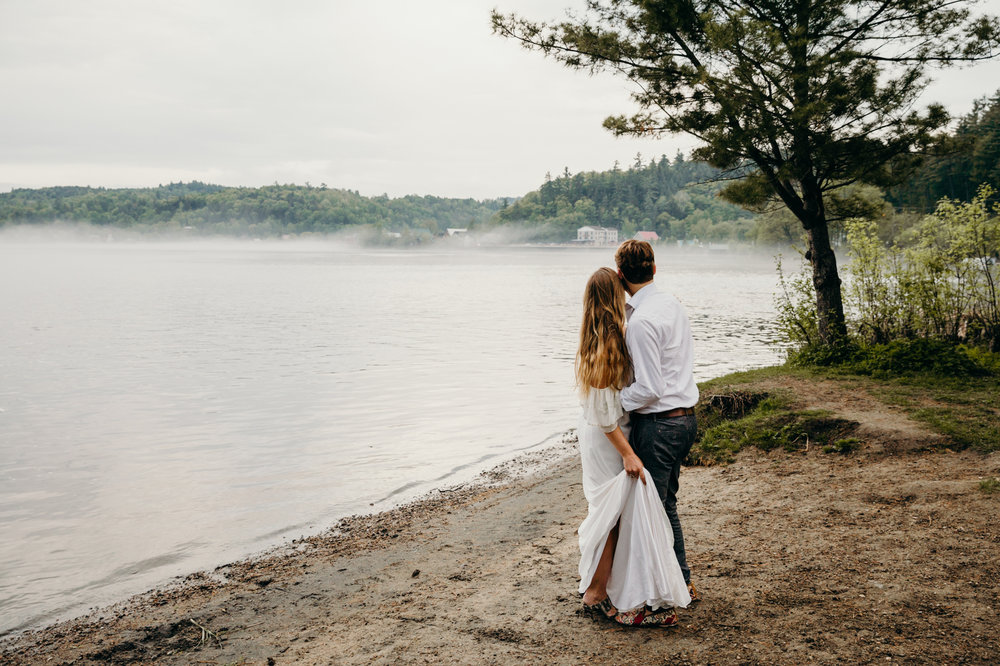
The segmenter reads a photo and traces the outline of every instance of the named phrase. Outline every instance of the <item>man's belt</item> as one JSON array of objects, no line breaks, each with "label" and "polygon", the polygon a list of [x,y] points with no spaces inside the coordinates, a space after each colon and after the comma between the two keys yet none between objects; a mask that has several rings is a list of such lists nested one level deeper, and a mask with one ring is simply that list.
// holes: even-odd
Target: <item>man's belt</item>
[{"label": "man's belt", "polygon": [[671,419],[695,414],[694,408],[685,408],[681,407],[666,411],[650,413],[644,413],[632,412],[631,415],[634,418],[639,418],[655,420],[662,419]]}]

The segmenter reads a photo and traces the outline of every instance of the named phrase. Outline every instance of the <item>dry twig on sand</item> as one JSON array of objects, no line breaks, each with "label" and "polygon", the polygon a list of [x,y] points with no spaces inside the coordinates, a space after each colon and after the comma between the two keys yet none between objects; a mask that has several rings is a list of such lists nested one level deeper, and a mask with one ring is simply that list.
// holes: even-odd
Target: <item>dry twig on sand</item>
[{"label": "dry twig on sand", "polygon": [[221,638],[215,633],[203,626],[193,619],[188,619],[191,623],[202,631],[201,644],[204,644],[210,637],[216,640],[221,649],[223,642]]}]

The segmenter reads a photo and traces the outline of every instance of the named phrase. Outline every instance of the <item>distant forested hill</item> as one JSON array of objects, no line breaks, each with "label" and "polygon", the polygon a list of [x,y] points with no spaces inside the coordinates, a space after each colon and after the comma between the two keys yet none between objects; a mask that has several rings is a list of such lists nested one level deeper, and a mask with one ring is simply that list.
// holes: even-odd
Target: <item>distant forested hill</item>
[{"label": "distant forested hill", "polygon": [[623,170],[616,165],[611,171],[570,174],[567,170],[556,179],[548,178],[541,187],[501,210],[493,220],[494,225],[516,223],[537,228],[539,238],[557,241],[576,238],[576,228],[587,225],[620,228],[620,237],[631,237],[639,230],[656,231],[663,239],[744,240],[753,237],[754,215],[715,196],[722,185],[707,182],[718,172],[705,163],[685,160],[679,153],[673,161],[664,156],[645,165],[639,155],[629,169]]},{"label": "distant forested hill", "polygon": [[928,213],[934,210],[939,199],[946,197],[963,201],[970,201],[981,184],[987,183],[1000,190],[1000,89],[991,96],[977,100],[971,112],[960,119],[954,132],[948,139],[952,153],[942,157],[930,158],[916,174],[906,184],[892,188],[887,197],[895,206],[919,213]]},{"label": "distant forested hill", "polygon": [[[182,230],[186,233],[260,237],[348,231],[375,242],[418,243],[443,234],[448,227],[483,229],[517,226],[520,238],[547,241],[574,240],[577,228],[587,225],[617,228],[625,239],[639,230],[654,230],[665,240],[681,239],[750,241],[763,244],[795,242],[802,230],[780,210],[759,217],[716,196],[722,184],[710,182],[718,172],[705,163],[687,160],[679,153],[672,161],[665,156],[645,163],[639,154],[629,168],[572,174],[567,170],[519,199],[501,198],[483,201],[412,195],[398,198],[361,196],[357,191],[310,186],[276,185],[257,188],[221,186],[197,182],[169,184],[153,188],[117,189],[82,187],[53,187],[0,193],[0,228],[11,225],[76,222],[159,233]],[[971,113],[961,119],[947,141],[952,149],[946,156],[929,159],[907,183],[893,188],[884,196],[913,219],[892,218],[894,227],[904,228],[935,208],[942,196],[969,202],[982,182],[1000,189],[1000,91],[978,101]],[[881,210],[883,193],[870,188],[863,193],[871,202],[868,208]]]},{"label": "distant forested hill", "polygon": [[384,232],[398,232],[402,243],[420,242],[441,234],[449,227],[484,229],[514,223],[525,229],[521,237],[555,241],[574,240],[578,226],[593,225],[619,228],[626,238],[639,230],[655,230],[664,238],[712,240],[753,238],[753,215],[716,197],[719,185],[705,182],[717,173],[704,163],[687,161],[679,153],[673,161],[665,157],[644,166],[639,155],[630,169],[572,174],[567,171],[519,199],[472,200],[410,195],[399,198],[362,196],[354,191],[311,186],[277,185],[256,188],[219,186],[197,182],[169,184],[153,188],[117,189],[78,187],[20,189],[0,195],[0,225],[76,222],[154,232],[186,231],[203,234],[268,237],[285,234],[328,233],[352,228],[372,239],[385,238]]},{"label": "distant forested hill", "polygon": [[367,227],[372,230],[398,232],[415,242],[444,232],[446,228],[482,225],[503,206],[500,200],[482,201],[411,195],[399,198],[365,197],[353,191],[308,186],[278,185],[256,188],[235,188],[194,182],[139,189],[114,189],[79,187],[56,187],[37,189],[20,189],[0,195],[0,226],[15,224],[36,224],[59,221],[163,231],[190,229],[203,233],[262,237],[311,232],[329,233],[352,227]]}]

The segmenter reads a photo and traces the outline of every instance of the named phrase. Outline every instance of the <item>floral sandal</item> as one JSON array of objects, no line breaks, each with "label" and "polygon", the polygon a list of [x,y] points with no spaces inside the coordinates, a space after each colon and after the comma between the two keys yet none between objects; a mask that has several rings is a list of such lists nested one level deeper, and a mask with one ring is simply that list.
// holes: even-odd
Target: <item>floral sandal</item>
[{"label": "floral sandal", "polygon": [[584,603],[582,609],[584,613],[595,619],[613,619],[617,616],[618,612],[611,603],[609,598],[605,597],[603,600],[594,604],[588,604]]},{"label": "floral sandal", "polygon": [[632,610],[620,612],[610,617],[616,623],[628,626],[641,626],[648,627],[652,626],[665,627],[669,627],[678,624],[678,618],[675,609],[664,609],[656,611],[651,610],[648,606],[643,606]]}]

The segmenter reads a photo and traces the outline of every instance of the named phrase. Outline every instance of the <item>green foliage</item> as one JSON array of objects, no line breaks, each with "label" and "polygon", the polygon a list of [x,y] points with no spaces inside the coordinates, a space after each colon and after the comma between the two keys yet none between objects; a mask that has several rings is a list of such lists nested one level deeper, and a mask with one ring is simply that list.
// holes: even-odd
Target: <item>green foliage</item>
[{"label": "green foliage", "polygon": [[851,220],[846,224],[851,256],[849,268],[848,306],[855,334],[865,343],[884,343],[894,339],[922,337],[983,343],[995,350],[1000,349],[1000,250],[1000,204],[994,205],[991,215],[988,201],[995,191],[985,184],[970,203],[942,200],[933,215],[927,217],[914,231],[912,244],[905,249],[896,243],[887,248],[879,236],[877,226],[871,221]]},{"label": "green foliage", "polygon": [[776,258],[777,271],[779,280],[779,292],[775,295],[776,321],[777,329],[784,342],[793,349],[819,344],[819,337],[815,298],[808,265],[803,262],[801,269],[790,276],[786,276],[783,267],[782,257],[780,253]]},{"label": "green foliage", "polygon": [[934,157],[929,158],[912,177],[889,191],[889,197],[894,205],[921,213],[929,213],[936,209],[938,202],[944,198],[956,201],[971,201],[976,195],[980,184],[985,182],[1000,183],[1000,89],[991,96],[984,97],[976,101],[971,112],[958,120],[955,131],[947,136]]},{"label": "green foliage", "polygon": [[841,372],[882,378],[921,374],[927,374],[939,377],[982,377],[991,375],[993,370],[987,355],[962,345],[957,345],[945,340],[918,338],[914,339],[896,339],[887,343],[862,345],[849,341],[837,346],[819,345],[806,345],[790,354],[789,362],[794,365],[832,368]]},{"label": "green foliage", "polygon": [[850,246],[849,279],[845,291],[850,337],[833,344],[821,345],[812,324],[816,315],[811,303],[806,268],[789,278],[785,276],[778,257],[780,291],[777,298],[778,327],[793,364],[836,368],[841,371],[880,377],[917,373],[969,377],[999,372],[995,355],[986,351],[1000,349],[1000,261],[1000,205],[988,206],[993,189],[984,185],[971,203],[944,201],[913,229],[907,248],[898,243],[886,246],[877,220],[849,219],[844,224]]},{"label": "green foliage", "polygon": [[968,354],[965,347],[955,345],[947,341],[931,339],[919,338],[915,339],[897,339],[885,344],[868,346],[860,350],[851,367],[860,374],[884,377],[921,373],[952,377],[972,377],[988,375],[989,371]]},{"label": "green foliage", "polygon": [[980,347],[976,347],[962,346],[963,353],[973,362],[984,370],[984,376],[996,376],[1000,377],[1000,353],[996,352],[991,352]]},{"label": "green foliage", "polygon": [[568,170],[553,180],[550,176],[542,186],[498,212],[493,221],[497,224],[516,223],[537,229],[539,240],[568,241],[576,238],[576,229],[586,225],[619,228],[621,238],[632,237],[637,230],[654,231],[663,239],[712,241],[725,240],[747,240],[752,238],[753,221],[750,213],[723,201],[716,195],[721,185],[705,182],[718,175],[718,171],[704,163],[686,160],[678,153],[673,162],[664,156],[643,166],[640,155],[630,169],[622,170],[617,165],[610,171],[570,174]]},{"label": "green foliage", "polygon": [[924,280],[925,310],[931,314],[938,331],[951,339],[982,340],[995,351],[1000,350],[1000,203],[993,205],[991,216],[987,201],[996,193],[989,185],[982,185],[971,202],[963,203],[944,199],[921,230],[920,242],[911,254],[911,260],[935,286],[928,288]]},{"label": "green foliage", "polygon": [[987,494],[991,494],[1000,492],[1000,478],[994,477],[981,480],[978,486],[980,491]]},{"label": "green foliage", "polygon": [[871,185],[853,184],[830,191],[826,199],[831,221],[840,221],[853,218],[879,221],[892,213],[894,209],[886,200],[882,190]]},{"label": "green foliage", "polygon": [[758,246],[804,246],[808,241],[800,221],[785,208],[779,208],[766,211],[757,217],[753,233],[753,239]]},{"label": "green foliage", "polygon": [[829,345],[818,343],[812,343],[790,350],[788,356],[788,365],[806,368],[812,367],[844,369],[850,371],[862,352],[859,346],[852,340],[846,339],[837,344]]},{"label": "green foliage", "polygon": [[394,199],[385,196],[365,197],[353,191],[306,186],[278,185],[256,188],[232,188],[194,182],[140,189],[119,189],[59,187],[32,190],[20,189],[0,195],[0,224],[37,224],[56,221],[83,222],[97,225],[130,228],[135,227],[157,232],[184,230],[189,233],[268,237],[286,234],[328,233],[348,229],[375,242],[386,242],[388,231],[401,233],[399,242],[416,243],[443,232],[447,227],[473,227],[484,224],[504,205],[502,200],[483,201],[411,195]]},{"label": "green foliage", "polygon": [[860,339],[867,342],[880,343],[912,335],[916,323],[915,302],[907,287],[913,283],[912,278],[904,273],[906,267],[898,251],[888,252],[877,235],[878,228],[874,220],[852,219],[845,221],[851,256],[848,272],[851,278],[847,289],[849,320]]}]

